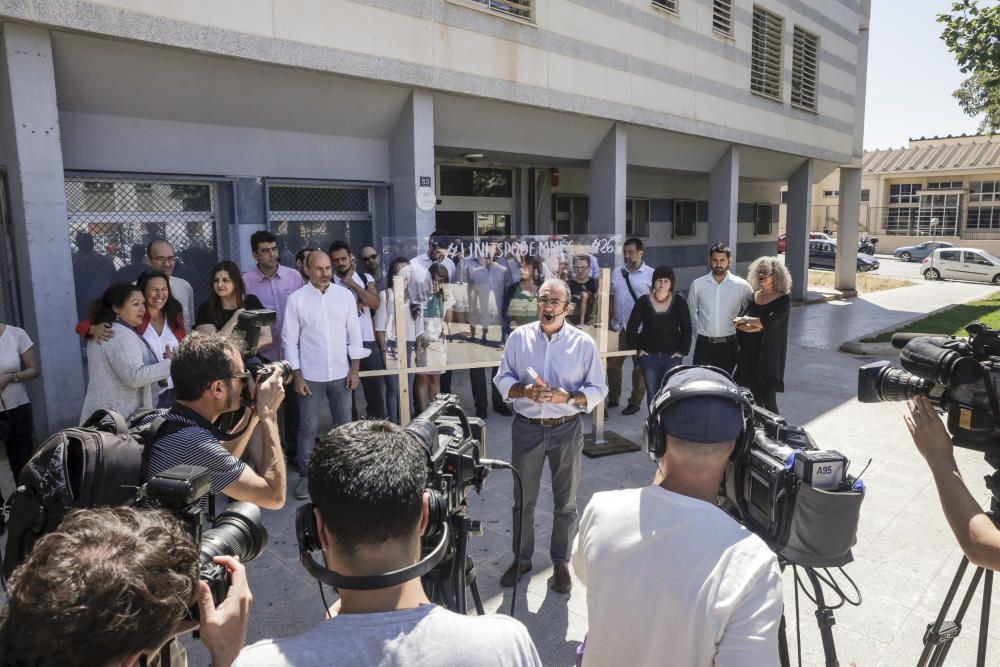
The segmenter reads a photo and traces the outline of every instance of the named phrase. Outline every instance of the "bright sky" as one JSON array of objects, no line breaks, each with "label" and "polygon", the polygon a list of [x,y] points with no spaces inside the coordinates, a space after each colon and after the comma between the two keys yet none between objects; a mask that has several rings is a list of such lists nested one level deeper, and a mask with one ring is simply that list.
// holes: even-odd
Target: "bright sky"
[{"label": "bright sky", "polygon": [[935,21],[936,14],[949,10],[953,0],[872,0],[864,143],[865,149],[905,147],[910,137],[976,134],[977,120],[965,115],[951,94],[964,78],[951,54],[939,37],[943,26]]}]

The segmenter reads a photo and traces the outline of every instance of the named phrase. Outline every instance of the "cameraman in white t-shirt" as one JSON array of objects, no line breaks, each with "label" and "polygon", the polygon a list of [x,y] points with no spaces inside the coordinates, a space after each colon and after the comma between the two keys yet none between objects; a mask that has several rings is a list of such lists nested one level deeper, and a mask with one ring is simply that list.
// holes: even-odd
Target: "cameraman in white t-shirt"
[{"label": "cameraman in white t-shirt", "polygon": [[583,655],[584,667],[605,665],[701,667],[772,667],[778,664],[778,630],[782,607],[782,587],[776,556],[759,537],[745,529],[717,505],[718,491],[737,439],[745,428],[737,387],[720,371],[702,367],[681,367],[666,378],[666,383],[650,406],[647,443],[657,466],[657,476],[650,487],[595,493],[583,514],[572,562],[578,578],[586,585],[589,628]]}]

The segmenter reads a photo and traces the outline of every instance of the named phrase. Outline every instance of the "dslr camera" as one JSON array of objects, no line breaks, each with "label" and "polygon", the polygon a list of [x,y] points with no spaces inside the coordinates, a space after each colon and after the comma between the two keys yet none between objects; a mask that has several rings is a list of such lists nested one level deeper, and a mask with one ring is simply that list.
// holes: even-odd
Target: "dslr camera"
[{"label": "dslr camera", "polygon": [[741,392],[752,412],[726,475],[719,504],[750,530],[762,538],[775,553],[790,563],[807,567],[838,567],[853,561],[851,550],[855,543],[864,489],[863,483],[848,474],[849,461],[836,450],[819,450],[811,437],[802,426],[789,425],[784,418],[753,404],[752,394],[741,387]]},{"label": "dslr camera", "polygon": [[902,369],[895,368],[887,361],[870,362],[858,370],[858,400],[864,403],[907,400],[919,395],[928,396],[947,416],[947,426],[955,445],[989,454],[1000,441],[1000,331],[975,321],[964,328],[970,337],[932,336],[908,333],[892,335],[892,345],[901,351],[899,357]]},{"label": "dslr camera", "polygon": [[[200,579],[208,584],[216,605],[224,600],[228,592],[230,583],[226,567],[212,562],[215,556],[233,556],[245,563],[259,556],[267,545],[268,533],[263,523],[259,507],[247,502],[233,502],[214,519],[212,527],[203,533],[203,514],[201,502],[211,489],[211,474],[206,467],[188,465],[177,465],[154,476],[138,488],[137,499],[140,506],[168,510],[184,523],[194,542],[199,545],[199,561]],[[188,609],[192,618],[198,620],[198,607],[196,603]]]},{"label": "dslr camera", "polygon": [[[283,384],[288,385],[292,379],[292,369],[286,360],[271,362],[259,354],[260,339],[262,327],[274,325],[277,320],[276,311],[267,309],[244,310],[239,314],[234,332],[238,332],[245,342],[246,352],[243,357],[245,369],[252,375],[253,385],[257,386],[264,382],[277,371],[281,370]],[[241,410],[226,419],[226,423],[234,424],[239,422],[245,410],[254,407],[255,397],[251,392],[250,382],[243,388]]]}]

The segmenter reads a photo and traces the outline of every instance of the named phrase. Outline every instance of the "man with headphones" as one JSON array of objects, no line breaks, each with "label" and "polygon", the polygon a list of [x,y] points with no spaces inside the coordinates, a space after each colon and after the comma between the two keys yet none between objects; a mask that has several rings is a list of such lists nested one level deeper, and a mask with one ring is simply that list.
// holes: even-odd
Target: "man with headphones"
[{"label": "man with headphones", "polygon": [[681,366],[669,372],[645,422],[647,448],[658,469],[653,484],[643,488],[595,493],[583,514],[573,561],[577,576],[586,585],[589,627],[584,649],[583,665],[675,665],[689,667],[772,667],[778,663],[778,630],[782,607],[782,585],[776,557],[763,541],[719,508],[716,500],[730,460],[746,451],[752,438],[752,407],[725,373],[710,367]]},{"label": "man with headphones", "polygon": [[[331,611],[332,618],[293,638],[262,641],[243,650],[233,667],[317,667],[332,664],[369,665],[499,666],[534,667],[542,664],[525,626],[507,615],[464,616],[430,603],[419,577],[439,561],[421,557],[421,536],[432,522],[444,523],[432,513],[427,481],[428,455],[419,442],[402,428],[387,421],[361,421],[342,425],[321,438],[308,464],[308,489],[313,502],[300,506],[295,524],[302,563],[313,577],[337,588],[341,598]],[[322,565],[313,559],[312,551],[322,551]],[[431,553],[444,553],[439,544]]]}]

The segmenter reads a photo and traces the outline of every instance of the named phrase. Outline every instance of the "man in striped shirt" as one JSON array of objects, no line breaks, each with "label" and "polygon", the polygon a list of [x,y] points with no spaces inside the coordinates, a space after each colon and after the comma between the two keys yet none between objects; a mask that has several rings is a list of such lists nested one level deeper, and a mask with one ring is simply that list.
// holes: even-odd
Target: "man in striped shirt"
[{"label": "man in striped shirt", "polygon": [[[275,371],[268,380],[256,387],[256,409],[244,434],[236,440],[221,442],[213,424],[221,415],[240,409],[242,389],[252,380],[243,363],[239,341],[226,335],[195,333],[184,339],[177,350],[170,370],[175,389],[175,403],[170,410],[158,412],[168,419],[184,426],[160,437],[152,444],[144,481],[159,473],[180,464],[203,466],[209,469],[212,478],[211,493],[224,493],[232,499],[250,502],[267,509],[281,509],[285,503],[286,469],[278,435],[276,414],[285,394],[280,371]],[[254,429],[260,429],[263,443],[258,473],[239,460]]]}]

